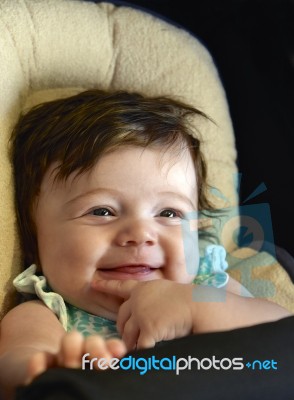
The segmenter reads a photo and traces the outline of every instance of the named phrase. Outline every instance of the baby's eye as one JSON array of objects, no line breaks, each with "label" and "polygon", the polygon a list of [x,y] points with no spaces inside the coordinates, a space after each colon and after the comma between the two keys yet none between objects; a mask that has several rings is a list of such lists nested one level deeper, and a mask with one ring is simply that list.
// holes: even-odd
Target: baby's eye
[{"label": "baby's eye", "polygon": [[166,209],[162,211],[161,211],[159,215],[159,216],[164,217],[171,218],[180,217],[180,213],[172,209]]},{"label": "baby's eye", "polygon": [[109,216],[113,215],[111,211],[108,209],[104,207],[100,207],[102,208],[96,208],[92,210],[91,210],[89,214],[97,216]]}]

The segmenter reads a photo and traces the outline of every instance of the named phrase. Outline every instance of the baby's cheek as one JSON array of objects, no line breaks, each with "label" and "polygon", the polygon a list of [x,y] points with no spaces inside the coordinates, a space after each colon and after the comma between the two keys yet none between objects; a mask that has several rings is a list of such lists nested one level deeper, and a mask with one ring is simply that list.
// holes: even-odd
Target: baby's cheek
[{"label": "baby's cheek", "polygon": [[178,235],[178,237],[173,236],[173,240],[169,240],[169,242],[165,249],[166,261],[166,274],[165,278],[181,283],[191,283],[194,279],[197,274],[199,262],[199,257],[198,242],[197,238],[189,236],[188,240],[184,242],[182,235]]},{"label": "baby's cheek", "polygon": [[52,239],[48,240],[47,246],[43,247],[43,251],[40,258],[43,270],[48,277],[54,276],[63,272],[72,274],[76,270],[77,266],[84,264],[87,253],[87,249],[84,245],[82,240],[78,240],[70,235],[60,235]]},{"label": "baby's cheek", "polygon": [[199,263],[199,253],[198,236],[198,232],[196,231],[186,231],[183,233],[182,240],[182,249],[185,261],[186,269],[187,273],[194,276],[197,274]]}]

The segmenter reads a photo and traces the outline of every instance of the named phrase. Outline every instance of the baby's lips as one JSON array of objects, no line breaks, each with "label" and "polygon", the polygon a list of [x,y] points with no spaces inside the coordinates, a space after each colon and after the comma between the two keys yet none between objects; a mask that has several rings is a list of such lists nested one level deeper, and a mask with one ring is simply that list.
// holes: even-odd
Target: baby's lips
[{"label": "baby's lips", "polygon": [[106,272],[120,272],[130,274],[144,273],[149,272],[154,269],[156,269],[151,266],[147,265],[143,265],[137,264],[139,265],[127,265],[119,266],[111,269],[107,269],[103,271]]}]

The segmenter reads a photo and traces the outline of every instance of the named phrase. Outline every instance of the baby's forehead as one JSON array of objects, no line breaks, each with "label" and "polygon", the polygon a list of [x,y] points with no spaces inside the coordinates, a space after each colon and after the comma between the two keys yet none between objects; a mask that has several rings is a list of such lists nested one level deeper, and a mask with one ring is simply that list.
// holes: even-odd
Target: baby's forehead
[{"label": "baby's forehead", "polygon": [[56,192],[63,192],[70,193],[76,191],[85,191],[92,187],[118,187],[121,191],[128,187],[131,190],[136,190],[138,185],[144,190],[164,187],[172,190],[183,189],[186,185],[190,191],[193,198],[197,187],[195,166],[191,156],[188,151],[176,152],[172,149],[171,151],[162,151],[162,149],[152,149],[126,146],[113,152],[104,154],[93,166],[85,171],[81,170],[76,170],[63,179],[59,175],[60,169],[63,165],[59,162],[55,162],[50,165],[44,176],[41,186],[41,193]]}]

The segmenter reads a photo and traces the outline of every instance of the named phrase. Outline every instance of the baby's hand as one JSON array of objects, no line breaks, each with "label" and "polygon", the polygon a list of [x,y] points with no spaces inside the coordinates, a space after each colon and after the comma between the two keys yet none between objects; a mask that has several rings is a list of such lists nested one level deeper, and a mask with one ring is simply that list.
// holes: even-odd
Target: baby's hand
[{"label": "baby's hand", "polygon": [[171,340],[175,338],[182,337],[192,333],[193,325],[191,306],[193,285],[183,284],[167,280],[157,280],[139,282],[135,280],[100,280],[95,283],[95,289],[107,293],[117,295],[125,299],[124,303],[120,307],[117,320],[117,327],[128,350],[154,347],[156,343],[165,340]]},{"label": "baby's hand", "polygon": [[[45,351],[35,353],[30,359],[28,365],[28,378],[26,384],[28,384],[38,375],[44,372],[48,369],[54,367],[81,368],[82,364],[82,356],[89,352],[88,361],[96,357],[97,359],[102,358],[109,360],[112,358],[120,358],[124,356],[126,352],[126,346],[122,340],[118,339],[112,339],[104,340],[100,335],[94,335],[87,337],[83,337],[78,331],[73,331],[65,334],[61,340],[59,352],[55,354],[51,354]],[[94,367],[98,369],[97,363],[93,363]]]}]

